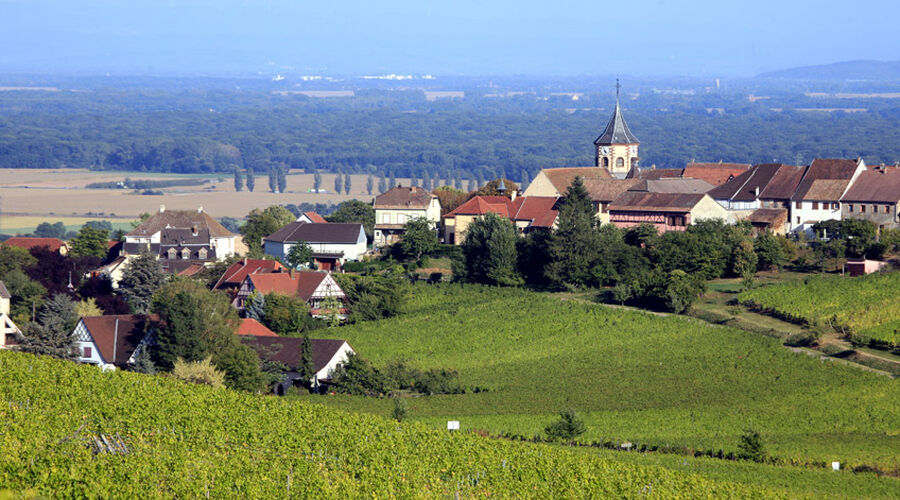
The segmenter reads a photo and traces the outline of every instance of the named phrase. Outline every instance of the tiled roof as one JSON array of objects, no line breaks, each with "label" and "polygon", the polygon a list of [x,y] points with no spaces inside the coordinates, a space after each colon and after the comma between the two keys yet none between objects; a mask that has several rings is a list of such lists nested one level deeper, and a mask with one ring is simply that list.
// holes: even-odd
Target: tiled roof
[{"label": "tiled roof", "polygon": [[753,211],[747,218],[748,222],[759,224],[765,224],[771,226],[777,226],[785,223],[787,219],[788,210],[783,208],[761,208]]},{"label": "tiled roof", "polygon": [[[818,180],[850,180],[855,172],[858,165],[858,160],[838,159],[816,159],[809,166],[791,198],[793,200],[811,200],[808,193],[812,187],[814,182]],[[825,190],[824,184],[820,183],[819,191]],[[821,200],[830,200],[833,198],[814,198]],[[833,199],[837,201],[843,192]],[[816,196],[821,195],[817,191]],[[828,194],[834,194],[829,191]]]},{"label": "tiled roof", "polygon": [[544,197],[531,196],[525,197],[517,198],[516,202],[521,201],[512,219],[516,220],[531,221],[530,227],[552,227],[555,222],[558,215],[558,210],[554,209],[558,200],[558,197]]},{"label": "tiled roof", "polygon": [[878,170],[869,170],[861,173],[841,199],[842,201],[857,202],[866,202],[897,203],[900,199],[900,170],[896,169]]},{"label": "tiled roof", "polygon": [[560,195],[564,195],[574,179],[579,175],[586,182],[590,179],[596,179],[611,178],[611,174],[604,168],[593,166],[595,167],[569,167],[563,168],[543,169],[542,172],[550,181]]},{"label": "tiled roof", "polygon": [[102,356],[106,361],[118,365],[124,365],[132,355],[146,334],[152,322],[156,322],[160,319],[154,315],[147,316],[146,315],[110,315],[87,317],[81,318],[89,332]]},{"label": "tiled roof", "polygon": [[658,179],[672,177],[681,177],[684,170],[683,168],[664,168],[656,169],[657,168],[636,169],[632,168],[627,174],[626,178],[631,179],[633,178],[638,179],[643,179],[647,180],[652,179]]},{"label": "tiled roof", "polygon": [[[302,346],[304,342],[303,338],[283,337],[257,336],[248,335],[240,338],[244,343],[254,349],[260,357],[266,360],[284,364],[291,370],[296,371],[299,367],[301,360]],[[310,344],[314,371],[318,372],[327,366],[328,362],[337,354],[346,341],[338,339],[310,339]]]},{"label": "tiled roof", "polygon": [[191,263],[189,266],[177,272],[177,276],[192,276],[196,274],[205,269],[204,265],[197,263]]},{"label": "tiled roof", "polygon": [[374,207],[377,209],[427,209],[430,205],[432,199],[437,198],[437,196],[420,187],[415,186],[407,187],[397,186],[376,197],[374,201]]},{"label": "tiled roof", "polygon": [[813,201],[829,201],[836,202],[840,200],[850,183],[850,179],[816,179],[811,182],[804,196],[798,199]]},{"label": "tiled roof", "polygon": [[310,222],[317,223],[327,223],[327,219],[326,221],[322,216],[317,213],[313,211],[309,211],[311,212],[305,212],[301,215],[304,215],[312,221]]},{"label": "tiled roof", "polygon": [[751,168],[751,164],[725,163],[692,163],[686,165],[682,173],[682,177],[700,179],[704,180],[715,186],[721,185]]},{"label": "tiled roof", "polygon": [[495,213],[508,219],[514,211],[511,200],[503,196],[475,196],[444,216],[446,218],[454,217],[457,215],[484,215],[488,213]]},{"label": "tiled roof", "polygon": [[57,251],[66,244],[62,240],[55,238],[23,237],[13,237],[6,240],[4,244],[8,246],[12,246],[27,249],[46,247],[51,251]]},{"label": "tiled roof", "polygon": [[278,335],[256,320],[252,318],[243,318],[236,332],[239,335],[247,335],[265,337],[278,337]]},{"label": "tiled roof", "polygon": [[688,212],[694,208],[706,194],[659,193],[641,192],[630,191],[623,194],[609,205],[609,211],[643,211],[676,212],[680,213]]},{"label": "tiled roof", "polygon": [[714,187],[709,183],[701,179],[687,178],[663,178],[657,179],[637,180],[633,186],[627,190],[632,191],[638,191],[662,193],[706,193]]},{"label": "tiled roof", "polygon": [[150,236],[166,228],[190,229],[195,228],[208,230],[211,237],[233,237],[232,233],[205,212],[201,211],[177,210],[166,210],[154,214],[141,224],[127,234],[127,236]]},{"label": "tiled roof", "polygon": [[286,267],[276,260],[250,259],[245,258],[229,266],[229,267],[218,281],[213,288],[217,289],[225,285],[237,287],[244,279],[248,274],[265,273],[269,273],[277,271],[287,271]]},{"label": "tiled roof", "polygon": [[801,166],[780,165],[778,169],[766,187],[761,190],[759,198],[763,199],[786,200],[790,200],[808,167]]},{"label": "tiled roof", "polygon": [[618,99],[612,115],[606,127],[599,137],[594,142],[595,145],[632,144],[639,144],[638,140],[630,130],[627,125],[621,112]]},{"label": "tiled roof", "polygon": [[739,201],[753,201],[757,199],[758,194],[763,192],[778,172],[782,165],[778,164],[761,164],[753,167],[749,170],[735,177],[729,181],[709,191],[708,194],[715,199]]},{"label": "tiled roof", "polygon": [[347,243],[352,244],[357,242],[363,230],[362,223],[316,223],[292,222],[265,238],[265,240],[278,242],[336,243]]},{"label": "tiled roof", "polygon": [[309,301],[316,289],[328,274],[324,272],[308,271],[298,271],[291,273],[279,273],[251,274],[248,277],[252,282],[255,289],[264,294],[273,293],[277,293],[285,295],[294,295],[301,298],[305,301]]},{"label": "tiled roof", "polygon": [[11,298],[11,295],[5,286],[5,285],[1,280],[0,282],[0,298],[9,299]]},{"label": "tiled roof", "polygon": [[626,179],[596,178],[594,179],[588,179],[584,181],[584,185],[591,199],[598,202],[607,203],[613,200],[639,182],[641,179]]}]

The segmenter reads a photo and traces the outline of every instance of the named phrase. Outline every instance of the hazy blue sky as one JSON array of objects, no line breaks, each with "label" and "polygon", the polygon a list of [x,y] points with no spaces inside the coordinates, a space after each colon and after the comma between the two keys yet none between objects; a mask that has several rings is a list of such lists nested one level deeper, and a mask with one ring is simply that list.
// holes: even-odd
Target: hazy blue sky
[{"label": "hazy blue sky", "polygon": [[132,73],[318,73],[559,74],[715,75],[752,74],[765,70],[854,59],[900,60],[897,24],[900,14],[900,1],[768,0],[741,2],[726,0],[519,1],[499,0],[319,0],[0,0],[0,71],[72,71]]}]

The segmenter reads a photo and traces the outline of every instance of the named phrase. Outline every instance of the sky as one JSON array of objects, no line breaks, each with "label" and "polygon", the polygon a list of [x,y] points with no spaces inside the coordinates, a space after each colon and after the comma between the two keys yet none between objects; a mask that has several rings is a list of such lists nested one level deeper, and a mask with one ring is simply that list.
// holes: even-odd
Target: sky
[{"label": "sky", "polygon": [[898,0],[853,2],[793,0],[743,2],[726,0],[543,0],[75,0],[0,0],[0,70],[9,72],[213,75],[246,74],[337,74],[532,75],[745,76],[774,69],[858,59],[900,60],[900,43],[895,33],[900,7]]}]

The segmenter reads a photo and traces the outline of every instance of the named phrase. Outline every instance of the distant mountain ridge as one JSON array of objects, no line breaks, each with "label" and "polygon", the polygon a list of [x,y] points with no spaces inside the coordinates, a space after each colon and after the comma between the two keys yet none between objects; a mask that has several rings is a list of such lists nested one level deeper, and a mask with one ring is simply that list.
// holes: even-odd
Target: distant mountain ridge
[{"label": "distant mountain ridge", "polygon": [[820,80],[900,80],[900,61],[855,60],[857,61],[845,61],[828,64],[796,67],[766,72],[757,75],[763,78],[782,78]]}]

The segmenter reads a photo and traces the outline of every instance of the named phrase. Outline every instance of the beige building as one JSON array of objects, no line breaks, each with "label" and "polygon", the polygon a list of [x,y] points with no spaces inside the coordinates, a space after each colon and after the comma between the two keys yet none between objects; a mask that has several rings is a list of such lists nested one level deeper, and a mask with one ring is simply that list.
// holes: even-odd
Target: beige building
[{"label": "beige building", "polygon": [[706,194],[696,193],[657,193],[638,191],[628,191],[617,198],[609,207],[610,222],[620,228],[626,228],[636,226],[642,223],[654,224],[660,234],[669,231],[683,231],[690,225],[705,219],[719,219],[726,220],[728,215],[726,209]]},{"label": "beige building", "polygon": [[621,112],[619,101],[619,85],[617,81],[616,105],[613,114],[601,135],[594,141],[595,151],[595,163],[597,167],[605,168],[615,177],[620,179],[624,178],[632,168],[638,168],[640,159],[638,155],[639,141],[629,129]]},{"label": "beige building", "polygon": [[406,223],[415,218],[424,218],[433,224],[435,230],[441,217],[441,205],[437,196],[420,187],[407,187],[397,186],[376,197],[373,204],[375,211],[375,222],[373,239],[375,247],[390,245],[397,242],[402,235]]}]

